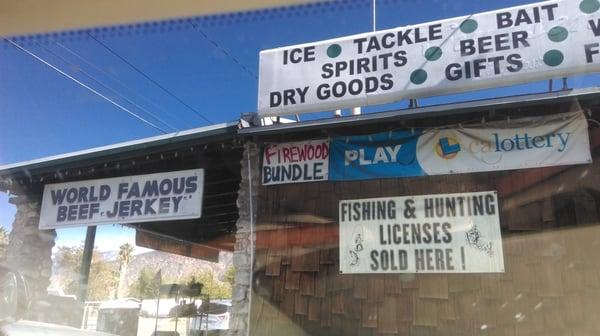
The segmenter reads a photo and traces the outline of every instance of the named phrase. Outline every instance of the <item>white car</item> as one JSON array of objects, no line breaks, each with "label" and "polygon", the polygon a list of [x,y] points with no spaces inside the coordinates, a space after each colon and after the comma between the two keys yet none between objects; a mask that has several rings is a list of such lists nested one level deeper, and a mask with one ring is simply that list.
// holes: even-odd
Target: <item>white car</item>
[{"label": "white car", "polygon": [[203,303],[198,310],[199,315],[192,318],[190,322],[190,328],[187,334],[191,336],[200,335],[202,331],[210,331],[225,330],[229,329],[229,325],[230,315],[229,310],[231,306],[231,300],[216,300],[209,303]]}]

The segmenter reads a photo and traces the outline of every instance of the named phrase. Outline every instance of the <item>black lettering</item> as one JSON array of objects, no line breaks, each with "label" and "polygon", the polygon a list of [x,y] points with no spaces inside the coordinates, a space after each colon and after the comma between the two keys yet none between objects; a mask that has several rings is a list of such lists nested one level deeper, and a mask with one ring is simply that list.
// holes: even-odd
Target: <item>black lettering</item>
[{"label": "black lettering", "polygon": [[160,214],[169,213],[169,209],[170,203],[169,204],[170,198],[166,197],[161,197],[163,198],[159,198],[159,202],[158,213]]},{"label": "black lettering", "polygon": [[434,217],[434,204],[433,199],[429,198],[425,198],[424,201],[424,213],[426,218]]},{"label": "black lettering", "polygon": [[451,63],[446,67],[445,72],[446,78],[451,81],[455,81],[461,78],[462,77],[462,73],[461,66],[459,63]]},{"label": "black lettering", "polygon": [[380,86],[381,90],[387,91],[393,87],[392,74],[383,74],[381,77],[381,81],[382,85]]},{"label": "black lettering", "polygon": [[406,65],[407,62],[406,51],[402,50],[398,51],[396,51],[393,55],[393,56],[395,60],[393,64],[397,67],[401,67],[405,65]]},{"label": "black lettering", "polygon": [[129,210],[130,210],[131,201],[127,200],[125,201],[121,201],[120,204],[118,215],[120,217],[128,217],[130,214]]},{"label": "black lettering", "polygon": [[61,189],[63,190],[51,190],[51,196],[53,205],[62,204],[64,200],[66,193],[66,189]]},{"label": "black lettering", "polygon": [[442,225],[442,230],[444,234],[442,241],[445,243],[449,243],[452,241],[451,224],[447,222],[444,222]]},{"label": "black lettering", "polygon": [[372,263],[371,264],[371,270],[376,271],[379,269],[378,255],[378,251],[376,250],[372,250],[370,254]]},{"label": "black lettering", "polygon": [[88,188],[86,187],[80,187],[79,190],[78,201],[79,203],[88,202],[88,196],[87,198],[88,192]]},{"label": "black lettering", "polygon": [[505,28],[512,26],[513,22],[511,18],[511,13],[509,12],[502,12],[496,14],[497,23],[497,27],[498,29]]},{"label": "black lettering", "polygon": [[470,39],[465,39],[467,40],[461,40],[460,42],[460,46],[461,56],[468,56],[472,55],[476,52],[476,48],[474,46],[474,40]]},{"label": "black lettering", "polygon": [[599,48],[600,44],[598,43],[590,43],[592,44],[587,44],[584,46],[586,57],[586,62],[591,64],[594,60],[593,61],[593,56],[598,54],[600,53]]},{"label": "black lettering", "polygon": [[363,46],[364,44],[367,40],[367,38],[358,38],[353,41],[356,46],[357,44],[357,52],[360,54],[364,53],[363,52]]},{"label": "black lettering", "polygon": [[132,201],[131,202],[131,210],[130,212],[132,216],[136,215],[141,216],[142,214],[142,213],[141,209],[143,205],[143,201],[141,200],[134,200]]},{"label": "black lettering", "polygon": [[196,192],[198,186],[197,184],[198,176],[191,176],[186,179],[186,188],[185,192],[188,193],[192,193]]},{"label": "black lettering", "polygon": [[57,210],[57,216],[56,221],[58,222],[62,222],[66,220],[66,214],[68,207],[66,206],[59,206]]},{"label": "black lettering", "polygon": [[518,54],[511,54],[507,56],[507,62],[511,65],[506,67],[509,72],[516,72],[520,71],[523,67],[523,63],[521,60],[521,56]]}]

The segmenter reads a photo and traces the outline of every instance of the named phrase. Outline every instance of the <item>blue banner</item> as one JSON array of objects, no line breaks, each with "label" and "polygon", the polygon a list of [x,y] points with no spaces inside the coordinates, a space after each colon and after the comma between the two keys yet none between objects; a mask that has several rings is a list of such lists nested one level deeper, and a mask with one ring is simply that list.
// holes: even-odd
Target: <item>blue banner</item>
[{"label": "blue banner", "polygon": [[586,117],[581,111],[542,117],[521,118],[510,122],[498,121],[464,127],[410,131],[406,130],[366,135],[333,138],[330,144],[329,180],[361,180],[394,177],[406,177],[479,172],[543,167],[570,164],[586,164],[591,162],[590,147]]},{"label": "blue banner", "polygon": [[394,131],[368,135],[341,137],[337,137],[332,140],[330,148],[329,180],[358,180],[405,176],[421,176],[425,174],[418,162],[416,152],[418,138],[422,134],[422,130],[416,129],[412,131]]}]

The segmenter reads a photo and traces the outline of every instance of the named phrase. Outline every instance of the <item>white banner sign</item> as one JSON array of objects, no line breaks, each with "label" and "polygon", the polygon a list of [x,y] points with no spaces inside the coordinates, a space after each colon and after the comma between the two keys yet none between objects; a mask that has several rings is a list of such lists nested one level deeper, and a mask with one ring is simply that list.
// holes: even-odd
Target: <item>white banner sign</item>
[{"label": "white banner sign", "polygon": [[516,120],[496,122],[460,128],[440,130],[426,132],[418,138],[416,155],[417,161],[425,175],[475,172],[544,167],[571,164],[583,164],[592,162],[586,116],[581,112],[551,115],[543,117],[521,118]]},{"label": "white banner sign", "polygon": [[340,271],[344,273],[487,273],[504,272],[503,252],[498,212],[499,208],[496,191],[481,192],[347,200],[340,201],[339,207]]},{"label": "white banner sign", "polygon": [[268,185],[303,182],[324,181],[328,180],[329,168],[329,142],[326,138],[321,140],[317,140],[289,143],[276,143],[266,145],[263,152],[262,175],[262,185]]},{"label": "white banner sign", "polygon": [[270,116],[330,110],[386,103],[409,98],[414,98],[496,87],[599,71],[600,67],[600,3],[596,0],[554,0],[422,24],[263,51],[260,56],[258,111],[261,116]]},{"label": "white banner sign", "polygon": [[39,228],[44,229],[62,228],[103,224],[117,224],[197,218],[201,216],[204,175],[204,169],[194,169],[181,171],[144,175],[130,176],[53,184],[46,185],[44,189]]}]

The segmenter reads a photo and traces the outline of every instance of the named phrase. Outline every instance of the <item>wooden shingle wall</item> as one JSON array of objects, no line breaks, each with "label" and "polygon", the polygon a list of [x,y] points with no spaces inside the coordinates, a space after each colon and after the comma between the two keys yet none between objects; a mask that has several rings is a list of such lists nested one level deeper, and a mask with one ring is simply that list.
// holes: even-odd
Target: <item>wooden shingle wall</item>
[{"label": "wooden shingle wall", "polygon": [[[597,164],[558,168],[551,168],[506,172],[347,182],[327,182],[261,187],[257,231],[251,316],[251,335],[258,335],[508,335],[600,335],[600,189],[600,170]],[[498,190],[506,272],[502,274],[400,275],[340,275],[338,262],[338,202],[342,199],[478,191]]]}]

